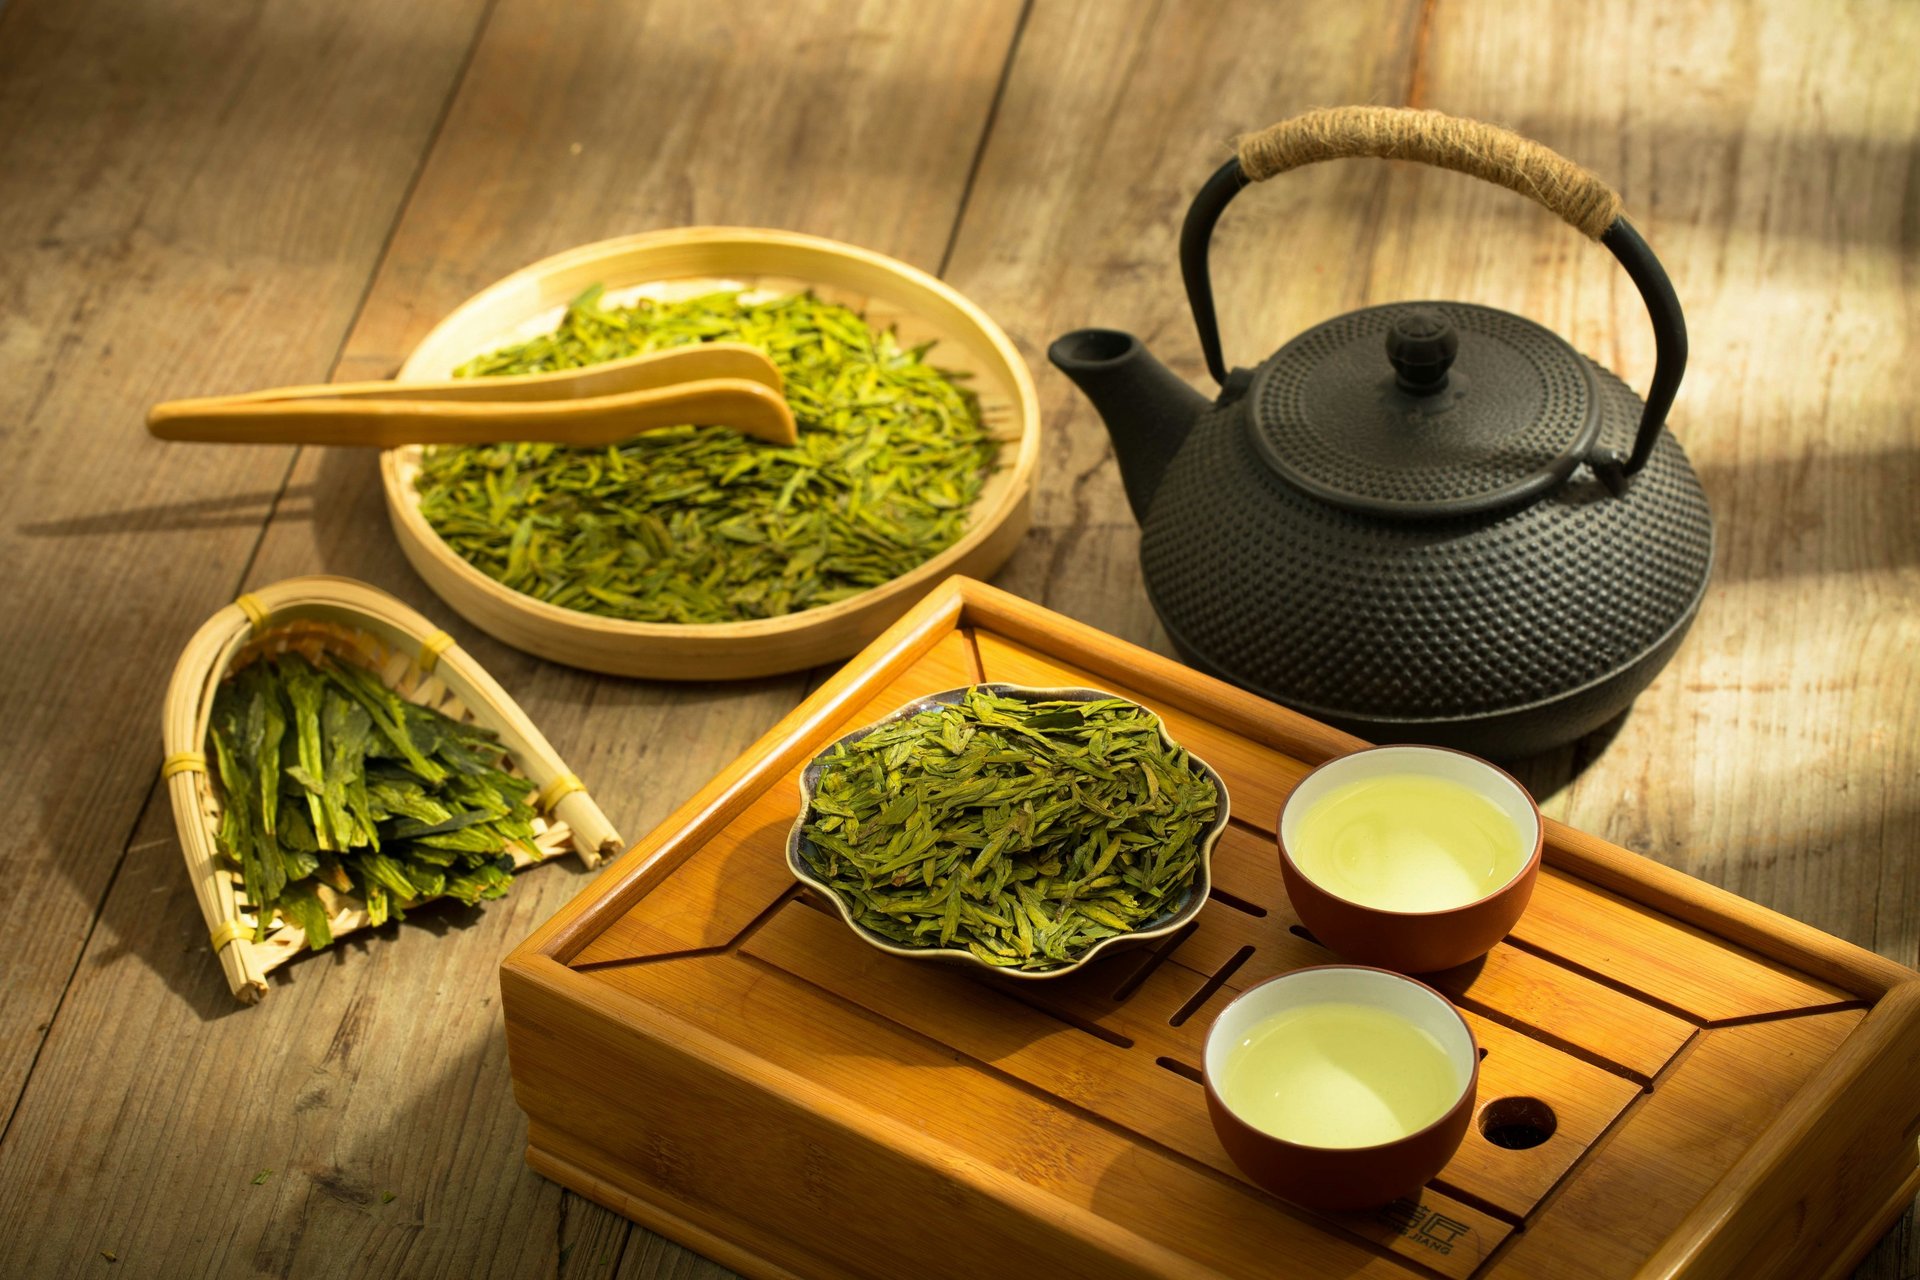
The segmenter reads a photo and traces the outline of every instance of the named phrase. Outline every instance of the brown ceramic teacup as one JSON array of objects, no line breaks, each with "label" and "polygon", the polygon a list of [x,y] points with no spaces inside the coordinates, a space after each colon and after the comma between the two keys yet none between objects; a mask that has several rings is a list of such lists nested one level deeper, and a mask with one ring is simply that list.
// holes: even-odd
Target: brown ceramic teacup
[{"label": "brown ceramic teacup", "polygon": [[1476,1098],[1479,1056],[1470,1028],[1442,995],[1416,980],[1380,969],[1355,966],[1321,966],[1289,972],[1248,989],[1222,1011],[1208,1033],[1203,1062],[1209,1114],[1223,1147],[1247,1177],[1273,1194],[1310,1208],[1345,1211],[1374,1207],[1415,1193],[1450,1161],[1466,1133]]},{"label": "brown ceramic teacup", "polygon": [[1325,762],[1298,783],[1280,812],[1278,843],[1286,892],[1301,923],[1315,938],[1346,959],[1411,974],[1450,968],[1482,956],[1511,930],[1526,908],[1539,871],[1544,829],[1537,806],[1516,779],[1485,761],[1458,751],[1424,746],[1385,746],[1363,750]]}]

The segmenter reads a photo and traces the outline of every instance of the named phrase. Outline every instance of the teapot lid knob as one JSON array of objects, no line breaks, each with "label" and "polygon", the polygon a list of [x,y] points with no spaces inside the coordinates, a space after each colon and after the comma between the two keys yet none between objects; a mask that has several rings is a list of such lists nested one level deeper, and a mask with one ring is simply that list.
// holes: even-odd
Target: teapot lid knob
[{"label": "teapot lid knob", "polygon": [[[1558,487],[1590,456],[1602,425],[1602,386],[1597,368],[1556,334],[1522,317],[1472,304],[1434,301],[1386,304],[1338,316],[1297,335],[1256,370],[1244,397],[1251,405],[1246,422],[1263,461],[1294,487],[1335,506],[1370,515],[1424,519],[1500,509]],[[1383,338],[1394,372],[1390,374],[1381,360]]]},{"label": "teapot lid knob", "polygon": [[1426,308],[1410,308],[1397,315],[1387,333],[1385,343],[1387,354],[1396,372],[1396,382],[1400,389],[1412,395],[1422,396],[1437,393],[1447,386],[1449,368],[1458,352],[1459,338],[1452,325],[1437,311]]}]

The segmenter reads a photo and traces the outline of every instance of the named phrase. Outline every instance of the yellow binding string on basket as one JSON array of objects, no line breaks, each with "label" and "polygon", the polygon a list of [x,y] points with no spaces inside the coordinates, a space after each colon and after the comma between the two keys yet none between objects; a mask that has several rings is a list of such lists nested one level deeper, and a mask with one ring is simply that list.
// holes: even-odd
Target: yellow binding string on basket
[{"label": "yellow binding string on basket", "polygon": [[236,598],[234,603],[249,619],[253,634],[257,636],[265,627],[269,613],[254,594],[246,593]]},{"label": "yellow binding string on basket", "polygon": [[443,630],[432,633],[423,640],[416,664],[422,673],[429,673],[433,670],[442,654],[456,645],[455,637]]},{"label": "yellow binding string on basket", "polygon": [[239,939],[249,937],[253,931],[251,927],[236,919],[227,919],[211,930],[210,935],[213,948],[216,953],[224,949],[228,944]]},{"label": "yellow binding string on basket", "polygon": [[568,772],[557,775],[541,788],[535,799],[535,806],[542,814],[550,814],[561,799],[575,792],[585,791],[584,783],[574,774]]},{"label": "yellow binding string on basket", "polygon": [[169,754],[163,760],[161,772],[163,780],[169,779],[177,774],[190,771],[204,773],[208,771],[208,763],[204,753],[197,751],[186,751]]}]

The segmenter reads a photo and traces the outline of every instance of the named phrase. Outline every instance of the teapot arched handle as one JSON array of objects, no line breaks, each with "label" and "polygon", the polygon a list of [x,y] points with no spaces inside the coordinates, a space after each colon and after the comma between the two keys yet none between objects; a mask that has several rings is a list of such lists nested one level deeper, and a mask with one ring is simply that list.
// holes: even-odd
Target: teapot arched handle
[{"label": "teapot arched handle", "polygon": [[1189,208],[1181,233],[1180,258],[1185,285],[1209,371],[1223,386],[1230,376],[1222,355],[1207,256],[1214,227],[1228,203],[1246,185],[1310,163],[1349,156],[1411,160],[1476,176],[1529,196],[1611,251],[1638,288],[1648,310],[1656,341],[1656,366],[1631,455],[1624,460],[1611,453],[1589,460],[1597,474],[1616,492],[1648,462],[1684,372],[1688,348],[1684,318],[1669,278],[1647,244],[1622,214],[1620,197],[1601,179],[1543,145],[1499,127],[1428,110],[1382,107],[1347,107],[1311,111],[1235,140],[1236,155],[1210,177]]}]

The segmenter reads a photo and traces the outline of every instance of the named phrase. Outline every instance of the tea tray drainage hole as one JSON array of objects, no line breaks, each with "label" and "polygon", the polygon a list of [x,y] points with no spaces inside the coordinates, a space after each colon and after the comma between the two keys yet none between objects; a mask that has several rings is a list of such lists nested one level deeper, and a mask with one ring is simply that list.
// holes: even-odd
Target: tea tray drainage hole
[{"label": "tea tray drainage hole", "polygon": [[1528,1097],[1506,1097],[1489,1102],[1481,1112],[1479,1123],[1481,1133],[1491,1144],[1505,1149],[1520,1150],[1539,1146],[1552,1136],[1556,1127],[1556,1117],[1551,1107],[1539,1099]]}]

